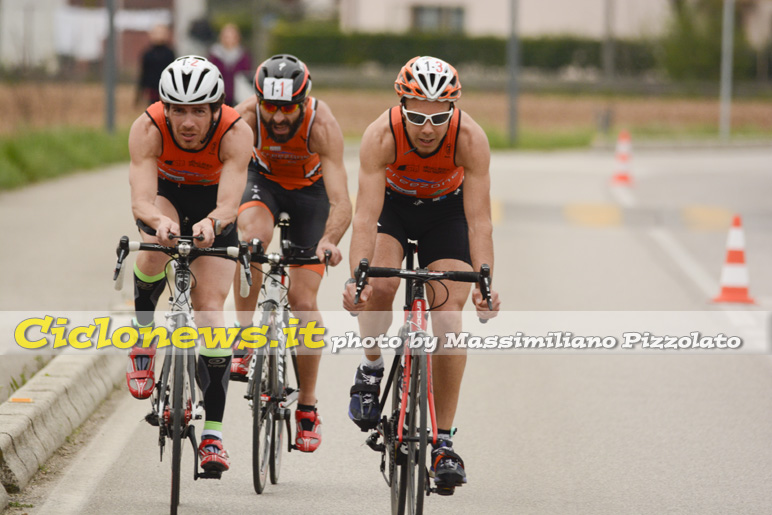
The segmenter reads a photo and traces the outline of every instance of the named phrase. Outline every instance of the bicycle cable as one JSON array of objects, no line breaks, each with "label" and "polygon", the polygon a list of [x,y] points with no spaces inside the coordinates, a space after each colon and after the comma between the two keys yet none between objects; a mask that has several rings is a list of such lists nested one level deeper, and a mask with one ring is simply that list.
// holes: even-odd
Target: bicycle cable
[{"label": "bicycle cable", "polygon": [[437,296],[437,291],[431,281],[436,281],[444,288],[445,292],[445,299],[438,305],[432,305],[427,308],[427,311],[430,311],[438,309],[448,302],[449,298],[449,289],[447,285],[441,280],[435,279],[428,279],[422,281],[425,287],[431,288],[433,298],[436,302]]}]

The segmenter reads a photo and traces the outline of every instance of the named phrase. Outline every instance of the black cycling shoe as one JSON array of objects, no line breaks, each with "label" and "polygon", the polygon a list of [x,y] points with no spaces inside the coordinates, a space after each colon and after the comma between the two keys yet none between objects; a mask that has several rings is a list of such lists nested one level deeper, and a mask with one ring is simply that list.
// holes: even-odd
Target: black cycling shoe
[{"label": "black cycling shoe", "polygon": [[438,495],[453,495],[455,487],[464,485],[467,481],[463,460],[459,455],[455,453],[452,447],[452,442],[448,440],[444,440],[439,442],[438,446],[431,451],[432,463],[430,474],[434,479]]},{"label": "black cycling shoe", "polygon": [[352,421],[363,431],[367,431],[375,428],[379,422],[380,416],[380,407],[378,398],[380,391],[380,385],[384,372],[383,368],[372,369],[372,368],[360,365],[357,369],[355,378],[355,382],[350,391],[351,397],[348,414]]}]

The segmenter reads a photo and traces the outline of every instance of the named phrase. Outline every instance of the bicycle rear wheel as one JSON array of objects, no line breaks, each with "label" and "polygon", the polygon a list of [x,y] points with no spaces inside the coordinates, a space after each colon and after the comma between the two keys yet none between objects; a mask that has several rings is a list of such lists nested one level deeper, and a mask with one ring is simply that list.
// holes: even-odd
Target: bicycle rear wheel
[{"label": "bicycle rear wheel", "polygon": [[261,494],[265,488],[268,470],[271,437],[273,430],[274,410],[274,403],[263,400],[263,395],[270,396],[270,389],[268,389],[268,378],[265,370],[268,361],[260,349],[255,356],[256,360],[253,375],[252,405],[253,411],[252,452],[253,484],[256,493]]},{"label": "bicycle rear wheel", "polygon": [[409,439],[402,447],[407,446],[407,453],[404,458],[404,462],[399,468],[399,498],[398,515],[421,515],[426,494],[427,475],[426,458],[428,440],[427,423],[427,404],[428,400],[426,356],[422,354],[416,354],[412,357],[410,390],[408,394],[408,413],[406,414],[407,426],[404,433]]},{"label": "bicycle rear wheel", "polygon": [[171,493],[171,514],[176,515],[179,502],[182,444],[182,439],[184,428],[184,399],[185,395],[184,380],[184,375],[186,363],[184,353],[180,350],[175,348],[173,362],[172,415],[172,470]]}]

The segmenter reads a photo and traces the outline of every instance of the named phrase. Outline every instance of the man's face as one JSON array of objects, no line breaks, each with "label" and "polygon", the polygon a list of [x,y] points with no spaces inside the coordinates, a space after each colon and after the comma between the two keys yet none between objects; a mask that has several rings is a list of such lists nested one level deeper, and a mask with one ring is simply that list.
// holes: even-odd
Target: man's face
[{"label": "man's face", "polygon": [[[447,116],[447,121],[438,126],[432,124],[432,120],[424,119],[423,125],[416,125],[409,120],[403,112],[404,125],[410,142],[416,149],[419,155],[427,155],[435,152],[438,148],[442,139],[448,131],[450,116]],[[404,103],[404,109],[406,110],[428,115],[447,112],[453,109],[453,104],[448,102],[433,102],[411,98],[407,98]]]},{"label": "man's face", "polygon": [[285,143],[291,139],[297,131],[303,120],[303,110],[299,104],[293,104],[280,106],[264,100],[260,102],[260,116],[263,123],[266,127],[270,138],[279,143]]},{"label": "man's face", "polygon": [[181,148],[188,150],[197,150],[203,147],[202,143],[211,125],[213,114],[208,104],[200,105],[185,105],[171,104],[165,108],[165,114],[169,121],[174,139]]}]

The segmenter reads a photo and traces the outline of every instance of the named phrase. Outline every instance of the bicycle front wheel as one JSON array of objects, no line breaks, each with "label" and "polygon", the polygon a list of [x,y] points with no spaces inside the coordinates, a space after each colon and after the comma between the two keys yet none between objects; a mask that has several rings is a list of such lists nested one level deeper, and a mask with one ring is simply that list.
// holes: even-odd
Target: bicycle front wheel
[{"label": "bicycle front wheel", "polygon": [[[273,430],[269,465],[271,484],[277,484],[279,479],[282,457],[282,449],[284,445],[285,429],[286,422],[284,418],[285,414],[275,403],[275,410],[273,424]],[[286,361],[280,358],[277,353],[272,353],[270,362],[269,375],[271,378],[271,384],[275,385],[279,385],[278,375],[284,372],[281,384],[286,385]],[[278,366],[281,361],[282,367]]]},{"label": "bicycle front wheel", "polygon": [[274,411],[274,406],[272,402],[265,400],[270,398],[270,391],[267,387],[268,379],[266,369],[268,361],[262,351],[258,351],[255,357],[256,361],[254,369],[253,380],[252,405],[253,413],[252,450],[253,484],[256,493],[261,494],[265,488],[268,470],[271,439],[273,429]]},{"label": "bicycle front wheel", "polygon": [[428,440],[427,417],[427,404],[428,400],[426,358],[424,354],[417,354],[412,357],[411,374],[411,382],[408,400],[407,427],[404,435],[408,437],[405,461],[401,467],[400,476],[400,498],[404,498],[404,503],[400,508],[399,515],[419,515],[423,513],[423,506],[426,495],[427,476],[426,457]]},{"label": "bicycle front wheel", "polygon": [[173,368],[172,409],[171,417],[172,425],[172,470],[171,493],[171,514],[176,515],[179,502],[182,444],[182,440],[184,429],[184,414],[185,410],[184,401],[185,394],[184,381],[184,377],[186,362],[184,353],[178,349],[174,349]]}]

